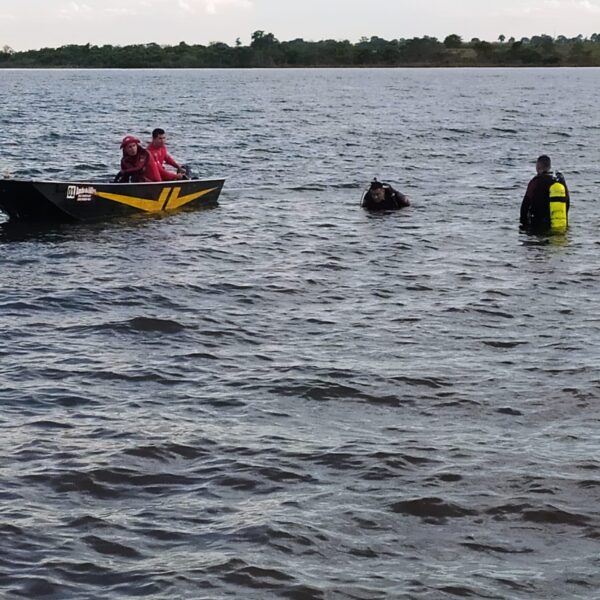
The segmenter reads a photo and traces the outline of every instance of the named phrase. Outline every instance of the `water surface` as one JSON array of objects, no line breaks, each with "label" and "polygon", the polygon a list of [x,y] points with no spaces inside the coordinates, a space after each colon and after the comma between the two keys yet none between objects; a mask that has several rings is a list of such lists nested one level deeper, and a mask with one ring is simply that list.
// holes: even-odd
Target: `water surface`
[{"label": "water surface", "polygon": [[[145,138],[156,125],[167,129],[171,153],[201,176],[228,177],[218,209],[93,224],[29,228],[0,226],[0,337],[0,594],[3,598],[100,599],[401,599],[484,598],[507,599],[595,599],[600,582],[600,469],[598,421],[600,338],[597,189],[600,184],[596,95],[598,69],[154,71],[2,71],[0,81],[1,171],[23,179],[108,179],[118,170],[120,138],[129,132]],[[571,230],[564,237],[530,237],[517,231],[519,203],[538,154],[549,153],[572,189]],[[367,214],[358,207],[362,191],[374,175],[409,194],[414,206],[393,214]]]}]

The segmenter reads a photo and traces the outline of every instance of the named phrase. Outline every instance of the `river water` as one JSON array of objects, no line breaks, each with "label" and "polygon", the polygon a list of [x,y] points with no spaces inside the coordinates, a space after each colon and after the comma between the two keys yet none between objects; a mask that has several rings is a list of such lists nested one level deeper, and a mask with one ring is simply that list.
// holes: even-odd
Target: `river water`
[{"label": "river water", "polygon": [[[120,138],[129,132],[145,139],[156,125],[166,128],[171,153],[201,176],[228,178],[217,209],[92,224],[28,228],[0,225],[0,598],[55,599],[235,599],[352,600],[475,598],[548,600],[600,598],[600,401],[599,168],[598,69],[348,70],[160,71],[1,71],[0,76],[0,172],[23,179],[108,179],[118,170]],[[539,154],[548,152],[572,189],[571,230],[563,237],[534,237],[518,232],[518,211],[523,192]],[[376,175],[410,196],[413,206],[396,213],[370,215],[358,207],[363,188]]]}]

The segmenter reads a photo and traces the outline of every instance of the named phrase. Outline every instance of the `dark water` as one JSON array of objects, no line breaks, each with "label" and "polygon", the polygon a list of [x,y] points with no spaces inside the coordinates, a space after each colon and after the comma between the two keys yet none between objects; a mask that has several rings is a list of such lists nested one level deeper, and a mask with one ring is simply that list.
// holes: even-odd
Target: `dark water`
[{"label": "dark water", "polygon": [[[498,70],[184,71],[0,71],[1,170],[17,177],[64,179],[108,178],[118,168],[118,140],[128,132],[146,136],[155,125],[167,128],[172,153],[204,176],[226,175],[226,186],[218,209],[89,225],[28,229],[0,226],[0,351],[0,598],[55,599],[447,599],[600,599],[600,386],[599,229],[598,70]],[[529,237],[517,232],[518,207],[537,154],[549,152],[572,189],[571,229],[566,237]],[[410,195],[414,206],[396,214],[368,215],[357,207],[365,183],[376,174]]]}]

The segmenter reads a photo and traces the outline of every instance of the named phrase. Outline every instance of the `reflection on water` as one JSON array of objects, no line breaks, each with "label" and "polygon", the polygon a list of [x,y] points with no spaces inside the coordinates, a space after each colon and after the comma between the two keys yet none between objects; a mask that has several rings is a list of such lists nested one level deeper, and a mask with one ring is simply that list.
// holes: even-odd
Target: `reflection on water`
[{"label": "reflection on water", "polygon": [[559,233],[535,234],[523,234],[523,238],[521,242],[523,246],[533,245],[538,246],[542,245],[559,246],[557,247],[568,246],[570,242],[569,232],[561,232]]}]

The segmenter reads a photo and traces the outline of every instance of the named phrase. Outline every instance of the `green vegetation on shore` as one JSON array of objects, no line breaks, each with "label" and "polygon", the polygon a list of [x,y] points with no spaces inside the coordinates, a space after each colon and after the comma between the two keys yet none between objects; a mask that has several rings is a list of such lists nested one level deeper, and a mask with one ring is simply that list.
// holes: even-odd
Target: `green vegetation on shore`
[{"label": "green vegetation on shore", "polygon": [[0,52],[0,68],[206,68],[317,67],[455,67],[482,66],[600,66],[600,33],[593,34],[589,38],[541,35],[517,40],[500,35],[497,42],[482,41],[476,38],[466,42],[457,35],[449,35],[442,41],[433,37],[387,40],[378,37],[364,38],[354,44],[348,41],[327,40],[314,42],[297,39],[280,43],[271,32],[257,31],[252,34],[252,42],[246,47],[238,39],[234,47],[220,42],[203,45],[192,45],[182,42],[174,46],[162,46],[155,43],[121,46],[70,45],[54,48],[16,52],[6,45]]}]

